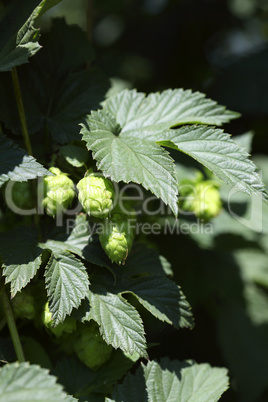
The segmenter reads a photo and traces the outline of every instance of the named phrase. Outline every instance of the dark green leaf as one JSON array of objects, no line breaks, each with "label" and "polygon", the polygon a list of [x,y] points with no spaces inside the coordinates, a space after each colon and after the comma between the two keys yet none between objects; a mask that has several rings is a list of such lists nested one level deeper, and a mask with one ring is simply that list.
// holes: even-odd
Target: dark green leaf
[{"label": "dark green leaf", "polygon": [[13,231],[5,232],[0,234],[0,253],[2,257],[4,269],[3,273],[6,278],[6,283],[11,283],[11,296],[14,297],[16,293],[26,286],[29,281],[34,277],[41,264],[41,255],[43,250],[38,246],[35,232],[32,228],[20,227],[12,230]]},{"label": "dark green leaf", "polygon": [[51,174],[51,173],[40,164],[31,156],[27,155],[25,151],[21,149],[14,143],[3,134],[0,134],[0,188],[6,180],[19,181],[26,181],[34,178]]}]

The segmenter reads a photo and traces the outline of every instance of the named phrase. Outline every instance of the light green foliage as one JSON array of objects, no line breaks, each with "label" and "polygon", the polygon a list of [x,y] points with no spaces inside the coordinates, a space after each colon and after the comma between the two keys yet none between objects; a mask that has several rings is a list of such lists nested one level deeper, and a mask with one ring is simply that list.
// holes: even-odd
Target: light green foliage
[{"label": "light green foliage", "polygon": [[207,221],[219,214],[222,208],[222,204],[218,187],[218,183],[208,180],[203,180],[203,176],[200,174],[196,180],[182,180],[180,188],[180,196],[182,197],[182,201],[180,205],[183,210],[187,211],[192,212],[199,218],[205,221]]},{"label": "light green foliage", "polygon": [[65,322],[60,323],[56,326],[53,326],[52,312],[49,309],[48,301],[44,307],[42,317],[42,321],[45,326],[49,331],[51,333],[57,337],[57,338],[63,336],[61,335],[65,335],[73,333],[76,329],[76,321],[71,317],[66,317],[64,321]]},{"label": "light green foliage", "polygon": [[61,214],[66,210],[73,200],[75,195],[74,184],[72,180],[68,178],[66,174],[62,173],[58,168],[53,167],[48,170],[54,175],[52,176],[47,176],[43,179],[44,187],[44,198],[42,204],[45,208],[47,214],[54,217]]},{"label": "light green foliage", "polygon": [[16,295],[12,300],[12,306],[15,317],[21,319],[28,319],[30,320],[34,318],[36,312],[35,309],[35,302],[33,297],[26,289],[16,294]]},{"label": "light green foliage", "polygon": [[113,185],[110,180],[98,175],[94,174],[90,174],[82,179],[78,182],[77,187],[79,191],[78,198],[87,214],[95,217],[102,218],[106,217],[111,211],[113,207],[114,193]]},{"label": "light green foliage", "polygon": [[[49,374],[49,371],[36,365],[31,365],[28,363],[17,363],[8,364],[0,368],[0,401],[3,402],[11,401],[16,402],[26,401],[39,402],[67,402],[67,394],[63,391],[63,387],[56,382],[57,378]],[[77,399],[71,399],[72,402]]]},{"label": "light green foliage", "polygon": [[129,219],[129,216],[121,213],[114,213],[109,220],[106,220],[103,230],[99,237],[102,246],[105,252],[109,257],[111,261],[117,264],[124,264],[127,257],[130,252],[133,243],[134,233],[133,220]]},{"label": "light green foliage", "polygon": [[92,321],[93,322],[83,324],[79,329],[78,335],[75,340],[75,346],[74,344],[75,351],[80,360],[92,370],[96,370],[104,364],[110,359],[113,348],[104,341],[99,332],[98,325]]}]

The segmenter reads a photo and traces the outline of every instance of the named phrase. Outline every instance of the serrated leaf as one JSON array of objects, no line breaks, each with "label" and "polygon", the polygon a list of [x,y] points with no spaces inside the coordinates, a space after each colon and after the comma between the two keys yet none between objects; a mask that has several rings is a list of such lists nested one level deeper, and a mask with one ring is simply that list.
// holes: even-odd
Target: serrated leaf
[{"label": "serrated leaf", "polygon": [[1,30],[0,47],[0,71],[9,71],[15,66],[17,66],[27,62],[29,57],[35,54],[41,47],[37,42],[38,36],[38,30],[33,27],[33,24],[36,17],[35,7],[40,3],[40,0],[25,0],[23,3],[19,0],[13,0],[7,5],[6,9],[0,9],[0,26]]},{"label": "serrated leaf", "polygon": [[[111,267],[111,263],[101,246],[99,240],[98,235],[94,234],[95,228],[95,223],[91,226],[87,219],[86,215],[82,214],[76,216],[75,221],[69,222],[70,226],[66,227],[66,231],[58,236],[53,236],[43,243],[40,243],[40,247],[44,249],[49,249],[56,254],[67,251],[74,253],[92,264],[98,265],[104,267]],[[69,236],[65,233],[70,232]]]},{"label": "serrated leaf", "polygon": [[142,357],[147,357],[145,336],[141,318],[136,309],[125,300],[122,296],[107,292],[103,289],[96,289],[92,288],[89,294],[90,306],[91,306],[90,317],[98,323],[100,327],[100,331],[104,339],[107,343],[112,345],[115,349],[119,348],[126,353],[132,354],[136,351]]},{"label": "serrated leaf", "polygon": [[137,130],[146,130],[161,131],[168,128],[183,124],[196,123],[212,125],[220,125],[240,116],[238,113],[229,111],[223,106],[219,105],[214,101],[206,98],[204,93],[194,92],[190,90],[176,89],[172,90],[170,89],[159,93],[151,93],[146,98],[144,93],[139,93],[134,90],[125,90],[110,98],[105,102],[104,109],[109,111],[115,118],[122,128],[122,132]]},{"label": "serrated leaf", "polygon": [[11,296],[14,297],[16,293],[26,286],[29,281],[34,277],[41,264],[41,255],[43,250],[38,246],[35,231],[30,228],[19,227],[8,232],[0,233],[0,252],[4,264],[3,275],[6,277],[5,282],[11,284]]},{"label": "serrated leaf", "polygon": [[61,385],[57,384],[57,378],[49,374],[48,370],[43,369],[36,365],[30,365],[27,363],[11,363],[0,368],[0,402],[17,402],[26,401],[61,402],[66,401],[67,395],[63,390]]},{"label": "serrated leaf", "polygon": [[[119,128],[117,123],[111,115],[103,111],[98,111],[91,114],[87,119],[86,125],[83,125],[81,132],[89,150],[93,151],[93,158],[97,160],[97,166],[104,174],[116,182],[132,182],[140,184],[161,199],[170,206],[175,215],[178,213],[177,201],[177,196],[178,192],[175,171],[173,161],[167,152],[152,141],[148,141],[141,138],[135,138],[131,137],[125,138],[117,136]],[[87,127],[90,126],[90,132]]]},{"label": "serrated leaf", "polygon": [[65,320],[66,315],[70,315],[73,308],[78,308],[81,303],[81,300],[85,298],[88,293],[89,279],[85,268],[81,261],[79,260],[71,254],[66,252],[58,254],[52,254],[46,269],[45,275],[46,285],[49,301],[49,308],[52,313],[54,324],[55,325]]},{"label": "serrated leaf", "polygon": [[124,286],[126,290],[122,292],[129,292],[133,293],[140,303],[157,318],[163,321],[173,325],[177,328],[184,327],[193,327],[193,317],[191,312],[191,308],[185,297],[179,288],[176,283],[162,276],[151,275],[131,281]]},{"label": "serrated leaf", "polygon": [[40,164],[31,156],[27,155],[25,151],[19,148],[12,140],[8,139],[5,135],[0,133],[0,188],[6,180],[19,181],[25,181],[39,177],[52,174]]},{"label": "serrated leaf", "polygon": [[213,368],[208,364],[187,364],[187,362],[171,361],[167,358],[160,360],[159,364],[153,361],[148,363],[146,367],[143,367],[145,376],[149,398],[149,402],[160,402],[164,401],[168,402],[175,401],[202,402],[206,401],[215,402],[219,400],[223,392],[228,389],[228,381],[227,370],[224,368]]},{"label": "serrated leaf", "polygon": [[174,148],[187,154],[195,159],[210,170],[220,179],[233,186],[239,191],[252,195],[262,196],[264,200],[268,201],[268,196],[260,177],[255,171],[256,167],[253,162],[249,160],[247,152],[234,143],[229,134],[224,133],[222,130],[218,129],[201,126],[187,126],[174,130],[167,130],[157,134],[148,134],[145,138],[154,139],[158,144]]},{"label": "serrated leaf", "polygon": [[228,381],[227,370],[224,368],[213,368],[208,364],[198,364],[188,361],[172,361],[167,358],[162,358],[160,362],[154,361],[150,361],[146,366],[142,364],[142,367],[138,369],[135,375],[129,374],[126,376],[122,384],[116,386],[112,394],[113,402],[132,402],[136,401],[163,402],[185,402],[205,402],[203,401],[215,402],[219,400],[223,392],[228,389]]}]

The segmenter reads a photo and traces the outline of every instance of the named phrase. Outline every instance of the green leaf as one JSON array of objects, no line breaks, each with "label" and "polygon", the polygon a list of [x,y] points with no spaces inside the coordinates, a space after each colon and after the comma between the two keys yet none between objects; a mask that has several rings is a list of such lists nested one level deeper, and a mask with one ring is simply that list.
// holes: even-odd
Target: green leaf
[{"label": "green leaf", "polygon": [[37,41],[39,31],[32,26],[37,16],[35,9],[40,2],[40,0],[25,0],[23,3],[19,0],[12,0],[5,9],[1,8],[0,11],[0,24],[1,28],[0,47],[0,71],[9,71],[15,66],[17,66],[27,62],[29,58],[37,52],[41,48]]},{"label": "green leaf", "polygon": [[19,181],[25,181],[36,178],[41,176],[50,175],[51,173],[40,164],[31,156],[27,155],[25,151],[19,148],[14,142],[9,139],[3,134],[0,133],[0,188],[6,180]]},{"label": "green leaf", "polygon": [[38,8],[38,18],[40,17],[47,11],[51,8],[60,3],[63,0],[43,0]]},{"label": "green leaf", "polygon": [[61,385],[57,384],[57,378],[49,374],[48,370],[43,369],[36,365],[30,365],[27,363],[11,363],[0,368],[0,402],[14,402],[29,401],[34,402],[39,401],[48,402],[46,401],[55,402],[62,402],[66,401],[67,395],[63,390]]},{"label": "green leaf", "polygon": [[125,289],[123,292],[129,292],[133,293],[140,303],[157,318],[168,323],[173,325],[177,328],[184,327],[193,327],[193,317],[191,312],[191,308],[182,292],[176,284],[176,283],[162,276],[151,275],[130,281],[128,285],[124,284]]},{"label": "green leaf", "polygon": [[160,255],[155,249],[149,248],[145,245],[141,243],[134,243],[133,248],[131,252],[126,261],[124,268],[124,276],[131,277],[135,275],[153,274],[160,275],[168,275],[173,274],[171,270],[170,265],[164,257]]},{"label": "green leaf", "polygon": [[[38,53],[30,63],[18,69],[18,75],[22,74],[21,87],[29,134],[34,134],[41,130],[46,129],[48,133],[56,141],[63,144],[76,140],[80,141],[79,132],[79,124],[90,111],[99,107],[109,86],[109,81],[103,74],[95,68],[86,69],[86,63],[94,58],[94,54],[92,46],[88,41],[85,33],[77,26],[70,26],[62,19],[57,19],[52,22],[51,31],[47,34],[43,34],[40,43],[43,47],[42,52]],[[20,134],[20,121],[12,112],[16,107],[11,80],[6,77],[1,77],[0,90],[4,95],[4,99],[0,99],[0,119],[4,122],[6,127],[10,129],[16,134]]]},{"label": "green leaf", "polygon": [[3,274],[6,278],[5,283],[11,283],[11,296],[14,297],[16,293],[26,286],[35,275],[41,264],[41,255],[43,250],[38,246],[35,231],[28,227],[19,227],[8,232],[0,233],[0,252],[4,265]]},{"label": "green leaf", "polygon": [[[94,234],[95,226],[91,227],[85,214],[76,215],[75,221],[73,221],[71,227],[66,227],[66,231],[58,236],[50,238],[44,243],[40,243],[40,247],[44,249],[49,249],[56,254],[67,251],[75,254],[84,259],[92,264],[98,265],[104,267],[111,267],[111,262],[103,250],[98,239],[98,235]],[[66,232],[70,232],[70,234],[66,236]]]},{"label": "green leaf", "polygon": [[165,129],[179,125],[191,123],[195,123],[213,125],[219,125],[228,122],[232,119],[239,117],[238,113],[229,111],[223,106],[217,104],[216,102],[206,98],[204,94],[197,92],[193,92],[190,90],[176,89],[172,90],[171,89],[158,93],[151,93],[146,97],[144,93],[139,93],[134,90],[125,90],[110,98],[105,102],[104,109],[110,112],[115,118],[122,128],[122,132],[139,130],[144,131],[162,131]]},{"label": "green leaf", "polygon": [[97,370],[93,371],[83,364],[75,357],[66,357],[57,363],[53,374],[59,378],[59,382],[64,386],[67,392],[73,395],[81,397],[88,397],[90,401],[90,396],[94,393],[98,393],[102,394],[111,392],[113,387],[127,372],[134,365],[133,361],[125,356],[122,351],[113,351],[113,352],[111,357],[107,363]]},{"label": "green leaf", "polygon": [[144,370],[149,398],[149,402],[176,401],[174,400],[193,402],[218,401],[224,391],[228,390],[228,381],[227,370],[224,368],[213,368],[208,364],[190,364],[186,362],[172,361],[166,358],[160,360],[160,364],[153,361],[148,363]]},{"label": "green leaf", "polygon": [[148,134],[147,138],[151,140],[154,139],[158,144],[174,148],[187,154],[195,159],[210,170],[220,179],[233,186],[239,191],[252,195],[262,196],[264,200],[268,201],[268,196],[260,177],[255,171],[256,167],[253,162],[249,160],[247,152],[234,143],[230,136],[219,129],[212,128],[201,126],[186,126],[176,130],[169,130],[156,134]]},{"label": "green leaf", "polygon": [[183,401],[192,402],[202,402],[207,401],[211,402],[218,401],[223,393],[228,387],[228,381],[227,370],[224,368],[213,368],[208,364],[196,364],[195,362],[170,360],[167,358],[162,358],[159,363],[155,361],[150,361],[147,366],[143,365],[136,371],[135,375],[129,374],[126,376],[122,384],[116,386],[112,394],[113,402],[132,402],[136,401],[163,402]]},{"label": "green leaf", "polygon": [[[177,200],[178,191],[173,160],[166,151],[152,141],[148,141],[141,138],[125,137],[117,136],[119,128],[114,118],[106,112],[102,111],[98,111],[91,114],[87,119],[87,125],[83,125],[81,132],[89,150],[93,151],[93,158],[97,160],[97,168],[103,171],[104,175],[109,177],[116,182],[132,182],[140,184],[161,199],[170,206],[175,215],[178,213]],[[90,125],[90,131],[86,126]]]},{"label": "green leaf", "polygon": [[69,164],[70,164],[75,167],[80,167],[84,165],[87,162],[88,158],[88,151],[80,146],[70,145],[66,145],[62,147],[61,146],[60,152]]},{"label": "green leaf", "polygon": [[89,317],[96,321],[100,327],[100,331],[104,339],[107,343],[112,345],[115,349],[119,348],[124,352],[132,355],[135,351],[138,352],[141,357],[147,357],[145,336],[141,318],[135,308],[126,301],[122,296],[110,293],[101,288],[93,288],[90,292],[89,297],[91,309]]},{"label": "green leaf", "polygon": [[46,285],[49,301],[49,308],[52,313],[54,324],[56,325],[65,319],[66,315],[70,315],[73,308],[78,308],[81,303],[81,300],[87,296],[89,283],[88,276],[85,268],[81,261],[79,260],[71,254],[66,252],[58,254],[52,254],[45,272]]}]

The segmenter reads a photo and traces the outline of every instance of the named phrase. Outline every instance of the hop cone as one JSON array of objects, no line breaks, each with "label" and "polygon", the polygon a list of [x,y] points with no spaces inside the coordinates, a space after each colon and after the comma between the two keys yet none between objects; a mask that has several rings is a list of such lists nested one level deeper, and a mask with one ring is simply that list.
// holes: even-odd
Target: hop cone
[{"label": "hop cone", "polygon": [[87,214],[95,217],[102,218],[106,217],[108,215],[112,208],[114,196],[114,190],[111,181],[103,177],[90,174],[79,181],[77,187],[79,191],[78,198]]},{"label": "hop cone", "polygon": [[49,309],[48,303],[46,303],[42,316],[42,321],[50,333],[54,334],[57,338],[63,335],[65,335],[73,333],[76,329],[76,321],[71,317],[66,317],[66,319],[61,323],[54,327],[52,326],[53,322],[52,318],[52,314]]},{"label": "hop cone", "polygon": [[199,218],[207,221],[216,216],[220,213],[222,205],[219,192],[217,188],[209,181],[206,181],[195,184],[193,193],[190,194],[188,200],[186,199],[184,205],[184,209],[191,211]]},{"label": "hop cone", "polygon": [[115,213],[108,221],[108,218],[104,227],[102,233],[100,233],[99,238],[102,247],[111,260],[117,264],[124,263],[126,258],[130,251],[132,246],[134,235],[134,231],[128,216],[124,214],[120,213]]},{"label": "hop cone", "polygon": [[12,301],[12,305],[15,317],[17,318],[24,319],[28,319],[30,320],[34,318],[35,314],[35,302],[33,296],[27,292],[27,289],[24,289],[24,290],[16,294],[16,295]]},{"label": "hop cone", "polygon": [[53,167],[48,170],[56,176],[46,176],[44,179],[44,198],[42,203],[45,208],[48,215],[55,216],[61,214],[71,203],[75,195],[74,184],[72,180],[68,178],[66,174],[62,173],[58,168]]},{"label": "hop cone", "polygon": [[99,333],[98,326],[93,322],[83,324],[80,329],[79,334],[75,341],[74,348],[77,355],[80,360],[86,365],[93,370],[97,369],[107,362],[111,356],[113,350],[112,346],[106,344],[106,343],[102,338]]}]

